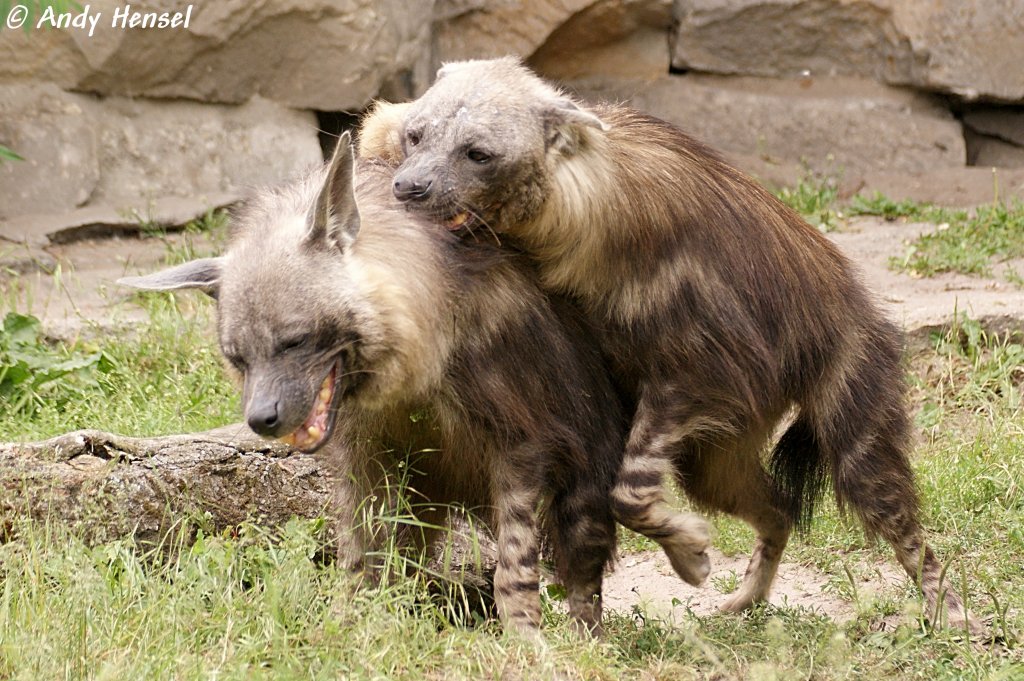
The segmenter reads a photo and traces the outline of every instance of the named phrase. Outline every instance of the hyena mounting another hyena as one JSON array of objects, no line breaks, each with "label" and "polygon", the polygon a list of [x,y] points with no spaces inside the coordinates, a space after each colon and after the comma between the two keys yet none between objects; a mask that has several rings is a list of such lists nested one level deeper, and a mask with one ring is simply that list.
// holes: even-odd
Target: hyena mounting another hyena
[{"label": "hyena mounting another hyena", "polygon": [[[420,100],[400,105],[382,105],[364,123],[362,154],[400,162],[393,191],[410,209],[464,236],[484,229],[515,240],[535,257],[545,289],[573,296],[589,316],[620,386],[637,406],[613,503],[618,521],[659,541],[684,579],[693,563],[687,527],[663,501],[663,475],[671,472],[696,504],[743,518],[757,530],[757,544],[741,586],[722,607],[735,612],[766,599],[792,528],[805,525],[822,490],[829,480],[840,507],[854,510],[869,534],[887,539],[908,574],[919,581],[933,622],[940,623],[944,603],[949,624],[982,630],[943,578],[944,570],[925,540],[908,452],[910,444],[898,330],[880,314],[851,264],[827,239],[769,193],[671,124],[622,106],[583,107],[510,58],[449,64]],[[760,460],[778,428],[785,428],[770,451],[770,474]]]},{"label": "hyena mounting another hyena", "polygon": [[122,279],[126,285],[153,290],[199,288],[217,297],[219,339],[224,356],[244,378],[243,401],[246,420],[257,433],[283,439],[302,451],[317,451],[334,472],[341,560],[358,566],[371,539],[353,528],[358,504],[380,490],[388,474],[394,475],[410,449],[418,453],[407,468],[418,503],[411,508],[427,528],[444,524],[447,504],[458,504],[482,516],[497,538],[498,554],[494,586],[496,606],[505,627],[531,632],[539,626],[538,522],[554,551],[558,575],[567,588],[570,613],[580,630],[599,630],[602,574],[614,553],[615,529],[609,498],[620,464],[627,425],[600,354],[571,307],[542,293],[525,258],[490,245],[464,242],[446,230],[407,213],[391,195],[392,170],[379,164],[355,165],[347,133],[329,166],[294,185],[255,196],[239,216],[229,249],[222,257],[202,259],[147,276]]}]

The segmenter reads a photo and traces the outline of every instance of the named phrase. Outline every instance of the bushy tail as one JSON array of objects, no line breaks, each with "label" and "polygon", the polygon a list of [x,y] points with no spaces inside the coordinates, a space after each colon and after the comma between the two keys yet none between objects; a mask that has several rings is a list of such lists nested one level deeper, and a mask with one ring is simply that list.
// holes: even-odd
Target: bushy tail
[{"label": "bushy tail", "polygon": [[843,354],[843,359],[823,372],[824,378],[802,399],[797,417],[780,439],[771,455],[770,466],[777,489],[779,505],[802,531],[806,529],[826,483],[831,480],[840,510],[851,509],[860,517],[869,535],[877,533],[882,522],[877,512],[882,498],[902,497],[903,515],[916,516],[917,500],[907,454],[910,426],[904,399],[904,384],[898,332],[886,322],[878,322],[878,326],[855,337],[862,345]]},{"label": "bushy tail", "polygon": [[813,517],[815,506],[823,491],[830,474],[830,465],[815,434],[814,429],[807,415],[801,412],[777,442],[770,459],[770,470],[775,485],[776,501],[777,506],[795,526],[800,533],[806,531]]}]

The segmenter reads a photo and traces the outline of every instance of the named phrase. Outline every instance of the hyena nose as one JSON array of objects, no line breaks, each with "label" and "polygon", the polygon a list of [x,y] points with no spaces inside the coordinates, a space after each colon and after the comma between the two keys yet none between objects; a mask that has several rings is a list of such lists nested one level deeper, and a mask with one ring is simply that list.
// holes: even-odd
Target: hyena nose
[{"label": "hyena nose", "polygon": [[393,186],[393,192],[395,197],[401,201],[413,201],[422,200],[428,198],[432,187],[432,180],[411,180],[395,179]]},{"label": "hyena nose", "polygon": [[280,419],[278,409],[278,402],[275,400],[264,400],[262,401],[255,401],[250,406],[247,416],[247,422],[250,428],[259,435],[269,436],[274,435],[277,428],[280,424]]}]

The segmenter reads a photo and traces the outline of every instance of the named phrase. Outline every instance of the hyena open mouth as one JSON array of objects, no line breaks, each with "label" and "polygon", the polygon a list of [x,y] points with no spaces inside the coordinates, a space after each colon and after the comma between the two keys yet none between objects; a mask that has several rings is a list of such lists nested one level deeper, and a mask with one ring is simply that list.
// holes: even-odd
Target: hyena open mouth
[{"label": "hyena open mouth", "polygon": [[475,221],[475,218],[471,212],[467,211],[463,211],[454,215],[444,220],[444,224],[447,229],[454,232],[470,228]]},{"label": "hyena open mouth", "polygon": [[303,423],[293,432],[279,438],[279,440],[306,453],[310,453],[318,449],[327,439],[333,424],[336,410],[332,408],[336,390],[337,366],[335,362],[321,384],[310,413]]}]

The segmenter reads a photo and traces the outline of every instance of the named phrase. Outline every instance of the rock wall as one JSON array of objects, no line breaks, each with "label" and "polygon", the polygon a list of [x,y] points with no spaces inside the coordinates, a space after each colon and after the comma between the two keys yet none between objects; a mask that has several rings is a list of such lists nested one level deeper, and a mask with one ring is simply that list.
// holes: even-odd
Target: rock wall
[{"label": "rock wall", "polygon": [[0,141],[20,154],[25,161],[0,164],[0,194],[4,213],[11,215],[70,210],[88,203],[139,211],[143,216],[148,205],[167,196],[191,196],[220,194],[248,186],[276,182],[322,161],[314,113],[293,110],[257,96],[238,106],[116,97],[102,98],[64,91],[51,83],[4,86],[0,106]]},{"label": "rock wall", "polygon": [[[156,199],[229,194],[247,186],[277,182],[320,160],[317,112],[361,112],[374,98],[403,99],[421,93],[442,61],[517,53],[541,73],[588,97],[625,101],[681,125],[768,180],[791,181],[804,168],[847,177],[876,173],[949,172],[968,165],[1024,168],[1024,1],[1017,0],[380,0],[207,0],[187,5],[160,0],[131,3],[133,13],[172,12],[192,7],[187,27],[133,29],[112,25],[115,13],[127,6],[117,0],[95,0],[73,14],[85,28],[0,29],[0,142],[27,160],[0,164],[0,219],[100,206],[137,210]],[[762,172],[766,162],[783,173]]]}]

